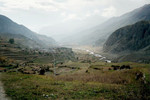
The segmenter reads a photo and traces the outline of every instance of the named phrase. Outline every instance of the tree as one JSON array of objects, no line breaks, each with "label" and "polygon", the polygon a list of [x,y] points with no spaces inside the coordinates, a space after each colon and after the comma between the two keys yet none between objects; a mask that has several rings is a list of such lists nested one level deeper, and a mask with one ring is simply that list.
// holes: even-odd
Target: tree
[{"label": "tree", "polygon": [[14,44],[15,40],[14,42],[14,39],[9,39],[9,43],[12,44]]},{"label": "tree", "polygon": [[45,69],[43,68],[41,68],[39,72],[39,75],[44,75],[45,73]]}]

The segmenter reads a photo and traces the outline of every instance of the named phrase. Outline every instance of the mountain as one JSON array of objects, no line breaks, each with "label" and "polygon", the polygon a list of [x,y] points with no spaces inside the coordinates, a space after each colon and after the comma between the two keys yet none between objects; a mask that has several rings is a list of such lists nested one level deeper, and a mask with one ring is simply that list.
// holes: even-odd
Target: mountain
[{"label": "mountain", "polygon": [[47,48],[50,47],[57,45],[56,44],[55,40],[49,37],[43,36],[45,35],[40,35],[30,30],[24,26],[22,25],[20,25],[14,22],[10,19],[8,17],[1,15],[0,16],[0,35],[3,34],[12,34],[25,36],[27,38],[35,42],[37,42],[35,43],[40,45],[38,46],[47,47]]},{"label": "mountain", "polygon": [[[108,53],[121,55],[123,58],[127,60],[126,56],[127,57],[130,58],[134,58],[131,56],[129,57],[129,55],[133,55],[134,53],[134,57],[136,57],[136,59],[140,59],[144,57],[145,57],[150,60],[150,55],[149,57],[150,53],[150,22],[148,21],[142,21],[135,23],[136,24],[126,26],[121,28],[117,30],[113,33],[110,36],[106,42],[103,47],[104,52]],[[135,56],[137,53],[138,57],[136,56]]]},{"label": "mountain", "polygon": [[[59,42],[59,43],[64,44],[64,42],[74,43],[72,42],[77,39],[75,38],[77,37],[81,37],[79,36],[83,34],[84,33],[80,34],[80,33],[82,30],[86,30],[94,26],[99,25],[99,23],[101,23],[107,20],[103,17],[96,15],[98,16],[89,16],[85,18],[81,18],[82,20],[77,19],[75,20],[68,20],[58,21],[56,20],[53,24],[51,23],[50,25],[43,27],[39,30],[40,33],[45,34],[52,37]],[[52,34],[49,34],[50,33]]]},{"label": "mountain", "polygon": [[148,46],[150,46],[150,23],[147,21],[142,21],[135,23],[135,24],[124,27],[117,30],[113,33],[112,34],[108,39],[104,45],[104,50],[105,52],[118,53],[125,51],[138,51],[147,47]]},{"label": "mountain", "polygon": [[27,48],[32,48],[30,49],[34,48],[32,49],[37,48],[41,48],[42,46],[43,45],[39,44],[33,40],[22,35],[18,34],[2,33],[0,33],[0,38],[7,40],[8,43],[9,39],[14,39],[16,45],[20,47]]},{"label": "mountain", "polygon": [[102,24],[84,31],[80,32],[80,35],[76,36],[73,37],[77,37],[74,40],[79,43],[82,44],[90,44],[98,46],[102,46],[110,35],[116,30],[127,25],[130,25],[135,23],[139,21],[146,20],[150,20],[150,4],[147,4],[140,8],[134,10],[119,17],[115,17],[108,20]]},{"label": "mountain", "polygon": [[130,25],[135,23],[139,21],[145,20],[149,21],[147,20],[150,20],[150,4],[148,4],[140,8],[134,10],[119,17],[111,18],[111,19],[107,21],[103,24],[97,27],[101,27],[98,30],[97,29],[95,34],[99,34],[99,38],[97,42],[96,40],[96,45],[98,45],[102,43],[100,42],[104,43],[103,39],[104,40],[105,40],[116,30],[127,25]]}]

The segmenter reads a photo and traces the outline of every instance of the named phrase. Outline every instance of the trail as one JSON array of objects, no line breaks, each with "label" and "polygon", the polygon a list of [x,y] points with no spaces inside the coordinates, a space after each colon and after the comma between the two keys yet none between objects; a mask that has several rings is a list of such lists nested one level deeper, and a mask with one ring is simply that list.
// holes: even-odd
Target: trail
[{"label": "trail", "polygon": [[[0,80],[0,100],[12,100],[7,97],[6,96],[3,86],[2,82]],[[1,72],[0,74],[0,79],[1,77]]]}]

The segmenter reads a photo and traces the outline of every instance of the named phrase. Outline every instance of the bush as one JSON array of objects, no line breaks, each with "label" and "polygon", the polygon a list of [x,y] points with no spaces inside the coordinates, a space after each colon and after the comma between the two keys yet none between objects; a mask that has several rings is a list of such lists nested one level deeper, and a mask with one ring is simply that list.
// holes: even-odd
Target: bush
[{"label": "bush", "polygon": [[14,44],[15,40],[14,42],[14,39],[9,39],[9,43],[12,44]]}]

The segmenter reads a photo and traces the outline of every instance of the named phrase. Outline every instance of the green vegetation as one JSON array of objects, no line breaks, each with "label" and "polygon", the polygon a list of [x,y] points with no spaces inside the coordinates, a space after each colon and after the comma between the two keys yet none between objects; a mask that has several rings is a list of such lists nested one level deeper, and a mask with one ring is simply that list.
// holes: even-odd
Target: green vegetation
[{"label": "green vegetation", "polygon": [[[109,20],[101,26],[98,26],[93,29],[86,31],[81,35],[79,35],[72,40],[75,44],[74,49],[62,47],[58,47],[57,43],[51,38],[43,35],[39,35],[25,27],[14,22],[8,18],[0,14],[0,73],[0,90],[3,85],[1,85],[1,82],[3,82],[5,90],[7,95],[13,100],[150,100],[150,32],[150,22],[146,21],[142,21],[137,23],[133,25],[128,24],[134,23],[141,20],[149,20],[150,18],[149,13],[150,5],[145,5],[145,6],[134,11],[117,18],[113,18]],[[99,55],[101,47],[94,47],[97,45],[101,45],[104,44],[104,48],[102,49],[106,52],[100,52],[104,56]],[[105,44],[104,43],[108,37],[114,30],[114,32],[109,38]],[[86,46],[79,46],[78,48],[78,43],[86,45]],[[77,37],[85,37],[81,39]],[[124,61],[132,61],[130,62],[122,62]],[[70,39],[65,38],[70,42]],[[133,63],[135,62],[141,62],[139,63]],[[119,30],[115,30],[119,28]],[[91,44],[91,46],[87,46]],[[123,63],[116,63],[121,62]]]},{"label": "green vegetation", "polygon": [[146,63],[150,63],[150,55],[149,57],[150,51],[150,22],[148,21],[142,21],[135,23],[136,24],[126,26],[119,29],[112,33],[106,42],[103,49],[105,53],[108,53],[112,55],[115,55],[115,57],[113,57],[113,61],[115,59],[117,61],[129,61]]},{"label": "green vegetation", "polygon": [[[144,64],[129,62],[115,63],[111,63],[101,62],[98,58],[88,54],[84,51],[80,51],[72,52],[72,49],[64,48],[55,48],[48,50],[50,51],[46,51],[39,49],[32,49],[20,47],[16,44],[9,44],[6,40],[2,39],[0,43],[1,48],[0,49],[1,53],[0,58],[0,71],[3,71],[2,75],[1,80],[4,84],[4,87],[7,95],[13,99],[11,100],[94,100],[92,99],[98,100],[102,100],[106,99],[111,100],[125,100],[150,99],[150,71],[149,64]],[[122,69],[114,70],[112,66],[121,66],[125,65],[131,67],[131,69]],[[55,56],[55,61],[53,60]],[[54,62],[56,63],[54,66]]]},{"label": "green vegetation", "polygon": [[[81,99],[88,100],[94,99],[97,100],[101,99],[118,100],[126,100],[131,99],[129,100],[146,99],[150,99],[150,69],[148,64],[128,63],[129,62],[123,63],[118,63],[106,64],[102,62],[92,63],[91,66],[85,66],[89,64],[88,63],[83,65],[83,63],[82,63],[69,62],[63,65],[70,65],[70,66],[74,65],[74,67],[78,67],[81,68],[70,73],[70,71],[67,72],[63,74],[57,75],[59,76],[49,75],[37,75],[29,74],[31,75],[26,74],[22,74],[18,72],[11,72],[3,73],[3,75],[2,80],[5,86],[6,93],[14,100],[48,100],[46,99],[53,100],[77,100]],[[111,65],[125,65],[123,64],[128,64],[133,68],[129,70],[123,69],[125,70],[111,70],[109,69]],[[136,79],[136,74],[138,73],[140,72],[144,73],[146,77],[145,79],[146,83],[143,83],[143,82],[142,78],[137,80]],[[94,69],[95,67],[100,69],[101,70]],[[88,70],[88,72],[85,71]],[[52,72],[47,72],[50,73]]]},{"label": "green vegetation", "polygon": [[14,42],[14,39],[9,39],[9,43],[14,44],[15,40]]}]

